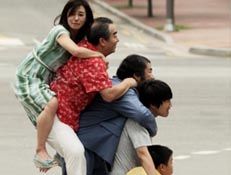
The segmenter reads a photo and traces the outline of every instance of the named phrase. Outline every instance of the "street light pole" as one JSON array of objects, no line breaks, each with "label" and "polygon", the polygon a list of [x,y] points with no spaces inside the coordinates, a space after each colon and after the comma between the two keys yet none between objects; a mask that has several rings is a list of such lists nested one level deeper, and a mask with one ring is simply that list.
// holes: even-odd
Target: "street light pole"
[{"label": "street light pole", "polygon": [[128,3],[129,7],[133,7],[133,0],[129,0],[129,5]]},{"label": "street light pole", "polygon": [[148,0],[148,17],[153,17],[152,4],[152,0]]},{"label": "street light pole", "polygon": [[170,32],[171,32],[175,30],[175,26],[174,11],[174,0],[167,0],[166,11],[167,16],[166,14],[166,20],[165,31]]}]

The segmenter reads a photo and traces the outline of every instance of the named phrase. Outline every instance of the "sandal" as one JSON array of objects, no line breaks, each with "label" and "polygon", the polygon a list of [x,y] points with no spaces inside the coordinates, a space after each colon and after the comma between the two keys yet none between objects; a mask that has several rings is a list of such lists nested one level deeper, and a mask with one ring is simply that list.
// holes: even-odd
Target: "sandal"
[{"label": "sandal", "polygon": [[37,155],[35,155],[33,161],[36,167],[39,168],[43,168],[48,169],[54,167],[58,165],[56,161],[54,160],[43,160]]}]

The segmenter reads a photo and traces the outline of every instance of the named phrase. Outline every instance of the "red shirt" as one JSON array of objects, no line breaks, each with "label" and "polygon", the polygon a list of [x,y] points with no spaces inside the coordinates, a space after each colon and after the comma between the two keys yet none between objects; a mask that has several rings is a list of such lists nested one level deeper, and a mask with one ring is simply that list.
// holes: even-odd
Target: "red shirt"
[{"label": "red shirt", "polygon": [[[106,70],[107,70],[105,62],[99,57],[95,57],[80,59],[72,56],[68,62],[63,66],[59,69],[58,69],[56,77],[51,84],[51,89],[55,92],[58,99],[58,109],[57,113],[60,120],[72,128],[77,131],[79,127],[79,121],[80,113],[93,99],[96,94],[103,89],[110,88],[112,85],[111,81]],[[78,45],[92,50],[96,50],[96,48],[85,40],[78,44]]]}]

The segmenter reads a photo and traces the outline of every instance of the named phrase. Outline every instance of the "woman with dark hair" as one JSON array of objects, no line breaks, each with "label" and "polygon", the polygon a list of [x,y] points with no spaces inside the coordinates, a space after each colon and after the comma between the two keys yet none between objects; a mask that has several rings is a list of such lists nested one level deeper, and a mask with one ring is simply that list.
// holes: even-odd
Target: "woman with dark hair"
[{"label": "woman with dark hair", "polygon": [[54,26],[43,41],[30,52],[17,68],[15,86],[15,93],[18,99],[24,108],[30,120],[37,129],[37,146],[34,161],[35,165],[39,168],[50,168],[54,166],[54,162],[48,154],[45,146],[47,138],[50,132],[58,106],[58,102],[53,91],[50,90],[49,85],[52,76],[57,70],[61,66],[69,59],[71,55],[76,56],[79,58],[86,58],[98,56],[104,58],[104,57],[101,53],[87,49],[88,48],[79,47],[76,43],[80,42],[86,35],[93,21],[93,16],[92,11],[86,0],[69,0],[64,7],[60,16],[56,17],[54,24],[59,20],[58,24]]}]

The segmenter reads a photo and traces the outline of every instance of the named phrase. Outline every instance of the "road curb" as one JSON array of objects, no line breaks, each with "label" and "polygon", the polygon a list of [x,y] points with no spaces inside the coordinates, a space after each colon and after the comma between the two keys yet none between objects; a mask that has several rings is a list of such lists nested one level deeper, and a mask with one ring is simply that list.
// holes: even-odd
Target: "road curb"
[{"label": "road curb", "polygon": [[145,25],[139,21],[131,17],[120,11],[115,8],[112,7],[106,3],[99,0],[92,0],[92,2],[102,7],[108,11],[114,14],[119,17],[128,22],[134,26],[146,32],[151,35],[157,39],[162,41],[168,44],[173,44],[173,39],[169,36],[157,30]]},{"label": "road curb", "polygon": [[[99,0],[92,0],[92,2],[100,6],[106,10],[110,12],[128,22],[132,25],[146,32],[151,35],[157,39],[162,41],[166,43],[167,44],[171,45],[175,44],[174,41],[171,36],[168,35],[157,30],[146,25],[135,19],[120,11],[106,3]],[[199,55],[216,56],[227,57],[231,57],[231,49],[227,48],[213,48],[205,47],[193,46],[188,49],[189,54],[190,53]]]},{"label": "road curb", "polygon": [[195,47],[191,47],[189,50],[190,53],[201,55],[214,56],[227,57],[231,58],[231,49],[225,48],[213,48],[198,46],[193,46]]}]

